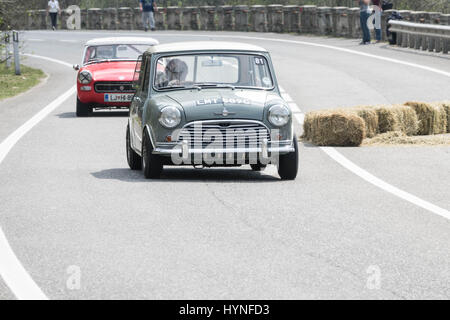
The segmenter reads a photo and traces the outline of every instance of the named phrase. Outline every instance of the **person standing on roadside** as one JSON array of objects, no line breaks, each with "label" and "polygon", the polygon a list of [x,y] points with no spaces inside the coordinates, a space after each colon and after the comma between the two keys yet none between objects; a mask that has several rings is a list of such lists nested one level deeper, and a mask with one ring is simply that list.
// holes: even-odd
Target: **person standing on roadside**
[{"label": "person standing on roadside", "polygon": [[49,0],[48,2],[47,11],[47,15],[50,15],[52,25],[52,29],[55,30],[56,30],[57,26],[57,15],[61,13],[60,7],[59,6],[59,2],[56,0]]},{"label": "person standing on roadside", "polygon": [[157,6],[155,0],[140,0],[140,8],[142,12],[143,26],[146,33],[148,30],[149,25],[152,32],[155,30],[155,23],[154,12],[157,12]]},{"label": "person standing on roadside", "polygon": [[375,31],[376,39],[377,43],[381,42],[382,33],[381,30],[381,23],[382,7],[381,0],[372,0],[373,7],[375,14]]},{"label": "person standing on roadside", "polygon": [[369,18],[371,14],[371,9],[370,4],[371,0],[359,0],[360,12],[360,19],[361,29],[363,34],[363,38],[361,43],[359,44],[364,45],[370,44],[371,39],[370,35],[370,31],[367,24]]}]

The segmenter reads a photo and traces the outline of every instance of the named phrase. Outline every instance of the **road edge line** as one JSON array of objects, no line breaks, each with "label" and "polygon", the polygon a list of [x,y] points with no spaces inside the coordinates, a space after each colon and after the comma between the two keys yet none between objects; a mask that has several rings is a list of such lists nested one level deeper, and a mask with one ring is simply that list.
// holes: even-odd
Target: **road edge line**
[{"label": "road edge line", "polygon": [[[18,300],[47,300],[49,299],[28,273],[12,249],[0,225],[0,276]],[[24,136],[41,121],[57,108],[76,92],[76,84],[41,110],[12,133],[0,143],[0,165],[18,141]],[[42,59],[71,67],[71,65],[62,61],[42,56],[27,54],[23,55]]]}]

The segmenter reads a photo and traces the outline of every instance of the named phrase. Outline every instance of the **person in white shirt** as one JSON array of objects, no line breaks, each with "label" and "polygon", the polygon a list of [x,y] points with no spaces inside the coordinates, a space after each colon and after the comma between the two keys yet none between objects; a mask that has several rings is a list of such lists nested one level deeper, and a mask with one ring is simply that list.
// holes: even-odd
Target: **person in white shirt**
[{"label": "person in white shirt", "polygon": [[54,30],[56,30],[57,24],[57,15],[61,13],[60,7],[59,6],[59,2],[56,0],[52,0],[48,1],[47,11],[47,15],[49,14],[51,18],[52,28]]}]

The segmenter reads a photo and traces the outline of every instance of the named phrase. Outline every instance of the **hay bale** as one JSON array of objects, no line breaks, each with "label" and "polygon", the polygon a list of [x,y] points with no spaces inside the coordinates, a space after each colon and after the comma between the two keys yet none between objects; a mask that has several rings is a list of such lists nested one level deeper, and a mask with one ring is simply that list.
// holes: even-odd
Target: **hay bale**
[{"label": "hay bale", "polygon": [[304,124],[304,134],[303,138],[319,146],[359,146],[362,142],[366,135],[364,120],[353,112],[331,111],[326,110],[307,113]]},{"label": "hay bale", "polygon": [[393,105],[391,106],[378,106],[374,107],[378,117],[378,133],[383,133],[395,131],[400,131],[408,135],[413,135],[417,134],[418,128],[418,119],[416,114],[414,110],[409,107],[401,105]]},{"label": "hay bale", "polygon": [[450,133],[450,101],[446,101],[439,104],[444,108],[444,109],[446,113],[447,119],[447,133]]},{"label": "hay bale", "polygon": [[441,134],[447,132],[447,113],[443,107],[435,104],[424,103],[420,102],[406,102],[405,104],[413,109],[417,115],[419,122],[419,126],[418,135],[424,135]]},{"label": "hay bale", "polygon": [[378,132],[380,133],[384,133],[392,131],[397,131],[398,124],[398,120],[396,119],[395,114],[390,107],[386,106],[378,106],[380,107],[375,107],[375,110],[377,114],[378,118]]},{"label": "hay bale", "polygon": [[363,119],[365,124],[366,137],[371,138],[375,136],[378,132],[379,121],[377,113],[373,108],[374,107],[360,106],[362,107],[357,107],[350,109],[350,110],[354,111],[356,115],[357,115]]}]

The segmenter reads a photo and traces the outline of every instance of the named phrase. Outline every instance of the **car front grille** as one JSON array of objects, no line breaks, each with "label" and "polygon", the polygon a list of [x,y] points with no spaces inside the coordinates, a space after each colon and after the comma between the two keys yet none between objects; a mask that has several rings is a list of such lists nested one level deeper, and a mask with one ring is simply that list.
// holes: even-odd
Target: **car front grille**
[{"label": "car front grille", "polygon": [[270,133],[266,126],[261,123],[256,121],[235,120],[233,121],[203,121],[191,123],[182,128],[178,135],[177,142],[181,142],[184,140],[188,141],[190,148],[196,149],[200,147],[203,148],[210,145],[226,148],[227,147],[259,147],[264,139],[270,140]]},{"label": "car front grille", "polygon": [[101,93],[116,93],[114,92],[123,93],[131,93],[135,92],[135,91],[132,86],[132,82],[97,82],[95,85],[95,91]]}]

